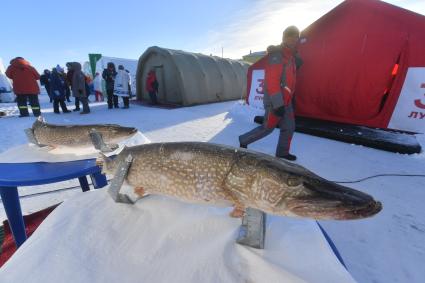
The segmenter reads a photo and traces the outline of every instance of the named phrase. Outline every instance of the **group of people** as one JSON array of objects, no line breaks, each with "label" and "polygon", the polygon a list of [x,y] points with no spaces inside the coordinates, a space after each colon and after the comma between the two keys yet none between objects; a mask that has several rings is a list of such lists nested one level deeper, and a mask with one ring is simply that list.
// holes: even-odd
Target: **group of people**
[{"label": "group of people", "polygon": [[[67,72],[58,65],[51,70],[45,70],[41,76],[37,71],[28,61],[21,57],[16,57],[10,61],[10,65],[7,69],[6,74],[12,81],[18,107],[20,113],[19,117],[25,117],[29,116],[28,102],[30,104],[33,114],[37,117],[41,114],[38,96],[40,92],[39,86],[36,80],[40,80],[40,84],[44,86],[54,109],[54,113],[60,114],[60,107],[63,113],[70,113],[65,102],[70,102],[71,93],[75,100],[75,107],[72,111],[81,111],[80,114],[86,114],[90,113],[90,108],[88,98],[91,91],[89,86],[90,78],[83,73],[81,64],[77,62],[69,62],[66,64]],[[123,108],[129,108],[129,101],[131,94],[131,81],[129,73],[122,65],[118,65],[118,71],[115,70],[115,66],[111,61],[103,72],[102,76],[105,81],[108,105],[108,109],[119,108],[118,97],[122,97],[124,106]],[[93,83],[96,101],[103,101],[103,92],[102,79],[97,72]],[[82,112],[80,108],[80,103],[82,106]]]},{"label": "group of people", "polygon": [[103,70],[102,77],[106,83],[106,88],[108,109],[119,108],[119,97],[123,97],[122,98],[125,110],[129,108],[129,100],[131,93],[131,81],[129,73],[126,69],[125,71],[123,64],[118,66],[118,70],[117,72],[114,63],[109,62],[106,69]]},{"label": "group of people", "polygon": [[[245,148],[250,144],[270,134],[277,125],[281,129],[275,155],[277,157],[292,161],[296,160],[296,156],[289,152],[292,138],[295,128],[295,122],[293,100],[293,95],[295,88],[297,70],[303,62],[297,55],[297,46],[300,34],[299,30],[294,26],[290,26],[283,31],[282,42],[279,46],[270,46],[267,50],[267,57],[265,70],[264,105],[265,112],[263,125],[239,136],[240,147]],[[59,114],[59,104],[65,114],[71,111],[66,108],[65,99],[69,101],[70,85],[75,101],[75,111],[80,111],[80,101],[83,108],[81,114],[90,113],[87,95],[88,96],[86,78],[81,69],[81,64],[76,62],[67,63],[68,73],[66,74],[59,67],[53,68],[51,73],[46,70],[42,79],[37,72],[23,57],[15,57],[11,62],[5,74],[13,81],[14,92],[17,96],[17,102],[21,117],[29,116],[27,103],[30,103],[34,116],[40,116],[40,107],[38,99],[39,89],[37,80],[44,84],[54,106],[54,112]],[[119,97],[122,97],[124,108],[129,108],[129,98],[131,94],[131,82],[129,74],[121,64],[116,71],[114,63],[109,62],[101,77],[106,81],[106,88],[108,109],[119,108]],[[151,69],[146,80],[146,89],[150,96],[152,105],[157,103],[158,82],[155,75],[155,70]],[[95,97],[100,99],[99,86]],[[101,74],[97,73],[97,77]]]},{"label": "group of people", "polygon": [[71,90],[74,97],[75,97],[75,109],[72,111],[80,111],[80,100],[83,105],[83,110],[80,114],[86,114],[91,113],[87,103],[83,103],[84,97],[81,101],[81,94],[83,91],[79,88],[84,88],[85,93],[88,93],[88,80],[81,70],[81,64],[74,62],[66,64],[68,70],[67,73],[58,65],[50,71],[46,69],[40,77],[40,84],[44,86],[51,102],[53,102],[54,113],[60,114],[59,105],[63,113],[70,113],[71,111],[67,109],[65,101],[70,102]]}]

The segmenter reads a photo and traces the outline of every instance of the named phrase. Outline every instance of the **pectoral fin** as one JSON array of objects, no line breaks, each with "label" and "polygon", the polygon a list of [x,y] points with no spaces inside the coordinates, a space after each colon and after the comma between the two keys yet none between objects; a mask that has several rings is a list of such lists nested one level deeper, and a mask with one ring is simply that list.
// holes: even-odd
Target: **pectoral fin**
[{"label": "pectoral fin", "polygon": [[117,149],[118,147],[119,146],[115,144],[109,145],[107,145],[104,141],[101,134],[94,129],[91,129],[89,133],[91,140],[93,144],[96,149],[101,151],[102,152],[111,152]]}]

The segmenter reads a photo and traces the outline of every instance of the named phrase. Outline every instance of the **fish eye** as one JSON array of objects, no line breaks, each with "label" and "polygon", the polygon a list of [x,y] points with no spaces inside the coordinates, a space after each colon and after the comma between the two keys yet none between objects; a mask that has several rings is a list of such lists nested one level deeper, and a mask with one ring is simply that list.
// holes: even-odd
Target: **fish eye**
[{"label": "fish eye", "polygon": [[289,176],[287,180],[287,182],[288,186],[293,187],[297,186],[301,184],[301,182],[300,178],[298,178],[293,176]]}]

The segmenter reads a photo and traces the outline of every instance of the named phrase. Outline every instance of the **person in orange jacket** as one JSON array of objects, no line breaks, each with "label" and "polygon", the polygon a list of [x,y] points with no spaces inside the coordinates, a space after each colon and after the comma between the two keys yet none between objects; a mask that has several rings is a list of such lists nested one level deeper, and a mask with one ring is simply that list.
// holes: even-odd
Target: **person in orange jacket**
[{"label": "person in orange jacket", "polygon": [[293,94],[295,89],[297,65],[296,60],[297,46],[299,39],[300,31],[294,26],[290,26],[283,31],[282,43],[278,46],[270,46],[267,50],[265,72],[265,81],[264,96],[263,100],[265,112],[263,125],[256,128],[240,136],[239,137],[240,147],[245,148],[250,144],[270,134],[278,124],[280,129],[280,134],[275,156],[292,161],[296,160],[296,156],[289,153],[290,146],[295,127],[295,123],[293,105]]},{"label": "person in orange jacket", "polygon": [[17,105],[19,109],[20,113],[20,117],[29,117],[28,106],[28,100],[30,104],[32,109],[33,115],[37,117],[41,114],[39,101],[38,99],[38,95],[40,92],[39,86],[37,82],[40,78],[39,73],[32,67],[28,61],[21,57],[16,57],[10,61],[10,66],[6,69],[6,74],[13,82],[13,90],[17,97]]}]

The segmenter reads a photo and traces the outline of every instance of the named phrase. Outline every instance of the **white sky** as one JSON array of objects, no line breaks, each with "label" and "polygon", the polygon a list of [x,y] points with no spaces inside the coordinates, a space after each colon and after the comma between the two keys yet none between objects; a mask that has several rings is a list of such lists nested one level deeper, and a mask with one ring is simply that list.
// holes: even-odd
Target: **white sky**
[{"label": "white sky", "polygon": [[[265,50],[268,45],[280,43],[281,38],[281,34],[284,28],[290,25],[295,25],[301,30],[305,28],[309,25],[328,12],[343,1],[339,0],[328,0],[324,1],[314,0],[306,0],[302,1],[290,0],[260,0],[244,7],[235,15],[233,20],[228,22],[224,29],[208,31],[206,48],[199,50],[203,53],[221,56],[222,46],[224,50],[224,56],[230,58],[240,58],[244,55],[248,54],[250,50],[255,51]],[[421,14],[425,15],[425,0],[392,0],[387,2]]]}]

